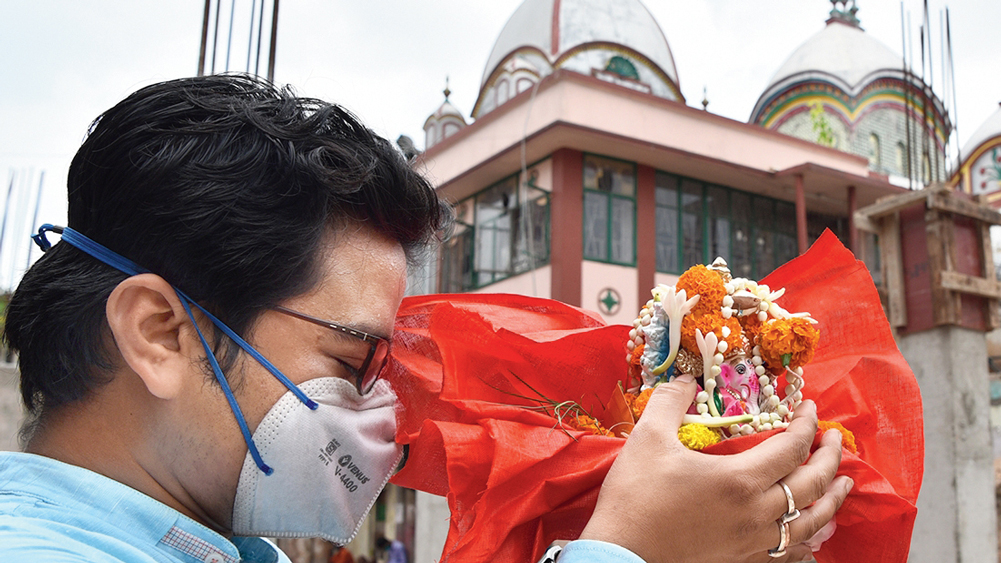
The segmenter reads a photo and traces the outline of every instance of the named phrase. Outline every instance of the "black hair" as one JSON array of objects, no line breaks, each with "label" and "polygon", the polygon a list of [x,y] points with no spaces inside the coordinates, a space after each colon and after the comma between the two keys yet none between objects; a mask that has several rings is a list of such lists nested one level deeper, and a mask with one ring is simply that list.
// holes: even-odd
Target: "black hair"
[{"label": "black hair", "polygon": [[[68,226],[161,276],[190,295],[242,336],[264,309],[309,290],[319,281],[318,260],[321,240],[328,231],[359,221],[400,242],[410,258],[440,235],[450,215],[426,180],[413,171],[395,148],[337,105],[298,96],[258,78],[225,75],[173,80],[140,89],[96,119],[73,160],[68,175]],[[25,274],[7,309],[4,338],[19,354],[21,397],[32,414],[77,400],[105,381],[116,364],[104,307],[111,292],[127,276],[63,242],[44,254]],[[231,365],[237,354],[235,346],[225,345],[225,364]]]}]

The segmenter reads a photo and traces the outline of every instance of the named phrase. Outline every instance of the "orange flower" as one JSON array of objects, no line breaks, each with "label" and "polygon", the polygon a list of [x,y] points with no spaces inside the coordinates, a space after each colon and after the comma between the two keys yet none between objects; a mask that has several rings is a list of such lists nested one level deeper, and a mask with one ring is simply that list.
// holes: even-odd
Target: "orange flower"
[{"label": "orange flower", "polygon": [[695,265],[681,275],[676,286],[677,290],[685,290],[688,298],[696,294],[700,295],[700,299],[691,312],[695,315],[704,314],[719,314],[726,291],[723,281],[719,274],[703,265]]},{"label": "orange flower", "polygon": [[637,396],[633,399],[630,405],[635,419],[638,420],[642,414],[653,392],[653,388],[649,388],[644,390]]},{"label": "orange flower", "polygon": [[[728,344],[729,350],[733,350],[743,346],[743,341],[741,337],[742,331],[740,323],[735,316],[725,320],[718,310],[715,314],[701,314],[693,313],[684,317],[681,328],[681,346],[695,353],[699,353],[695,335],[696,329],[700,329],[704,336],[710,332],[714,332],[719,340],[725,340]],[[730,330],[730,335],[724,339],[721,328],[726,325]]]},{"label": "orange flower", "polygon": [[612,432],[601,425],[597,420],[590,416],[582,413],[568,416],[563,419],[572,427],[596,435],[613,436]]},{"label": "orange flower", "polygon": [[796,367],[805,365],[812,360],[819,338],[819,331],[806,319],[796,317],[787,319],[776,319],[765,323],[758,336],[758,344],[761,348],[763,360],[775,371],[789,366]]},{"label": "orange flower", "polygon": [[739,317],[739,321],[745,336],[752,346],[756,344],[755,339],[761,330],[763,322],[758,319],[758,315],[755,313],[750,314]]},{"label": "orange flower", "polygon": [[831,429],[837,429],[843,436],[842,446],[851,452],[857,454],[858,452],[853,433],[838,422],[832,421],[818,421],[818,428],[822,434]]},{"label": "orange flower", "polygon": [[635,385],[639,385],[642,381],[642,369],[640,363],[645,346],[645,344],[642,344],[635,347],[628,357],[630,357],[628,369],[628,381],[630,386]]}]

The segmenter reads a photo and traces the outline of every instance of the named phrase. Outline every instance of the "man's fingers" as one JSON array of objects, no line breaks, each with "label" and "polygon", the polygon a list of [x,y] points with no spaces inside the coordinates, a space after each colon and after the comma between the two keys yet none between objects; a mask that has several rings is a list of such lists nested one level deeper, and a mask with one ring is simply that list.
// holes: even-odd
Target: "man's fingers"
[{"label": "man's fingers", "polygon": [[762,488],[769,486],[792,472],[807,460],[817,429],[816,405],[812,401],[806,400],[796,407],[794,416],[788,427],[782,432],[770,437],[755,447],[734,456],[745,467],[762,467],[767,469],[760,477],[766,481],[761,484]]},{"label": "man's fingers", "polygon": [[694,400],[697,387],[693,377],[687,374],[683,374],[669,382],[658,385],[651,396],[637,425],[637,431],[644,427],[650,427],[643,432],[653,430],[663,432],[677,441],[677,433],[683,421],[684,416]]},{"label": "man's fingers", "polygon": [[802,543],[810,539],[835,516],[836,511],[840,508],[854,484],[851,478],[844,476],[840,476],[831,483],[826,493],[811,506],[801,511],[801,516],[790,523],[790,544],[797,544]]},{"label": "man's fingers", "polygon": [[813,555],[811,549],[805,545],[788,546],[785,555],[778,557],[773,557],[768,554],[768,551],[761,551],[751,556],[747,561],[749,563],[790,563],[813,560]]},{"label": "man's fingers", "polygon": [[[798,467],[785,477],[781,479],[791,491],[796,507],[802,509],[812,504],[826,492],[835,476],[840,465],[842,436],[840,432],[832,429],[825,433],[821,440],[821,445],[810,457],[807,463]],[[784,489],[777,483],[766,491],[765,506],[774,507],[776,515],[784,514],[788,509],[788,503]]]}]

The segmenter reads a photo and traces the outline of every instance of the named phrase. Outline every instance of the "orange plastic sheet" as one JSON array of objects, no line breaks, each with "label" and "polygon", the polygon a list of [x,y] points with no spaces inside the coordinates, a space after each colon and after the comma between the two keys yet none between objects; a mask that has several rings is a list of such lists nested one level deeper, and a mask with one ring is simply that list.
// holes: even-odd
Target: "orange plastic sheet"
[{"label": "orange plastic sheet", "polygon": [[[549,415],[538,411],[539,405],[575,401],[600,419],[614,387],[626,378],[625,344],[629,326],[605,325],[598,316],[555,301],[511,295],[462,294],[406,298],[398,314],[393,360],[388,375],[400,398],[398,441],[410,445],[410,458],[393,483],[446,497],[452,514],[442,562],[523,562],[537,560],[552,540],[577,538],[592,513],[600,485],[625,440],[564,429]],[[829,231],[805,254],[780,268],[760,282],[788,289],[779,302],[788,311],[807,311],[820,322],[821,340],[813,362],[806,366],[804,396],[816,401],[820,419],[839,422],[854,434],[859,453],[844,452],[840,473],[852,476],[856,485],[837,516],[837,531],[816,555],[820,563],[856,561],[902,563],[906,561],[923,469],[923,436],[921,402],[915,378],[896,347],[868,270]],[[709,455],[723,455],[744,450],[766,438],[769,433],[726,440],[704,451]]]}]

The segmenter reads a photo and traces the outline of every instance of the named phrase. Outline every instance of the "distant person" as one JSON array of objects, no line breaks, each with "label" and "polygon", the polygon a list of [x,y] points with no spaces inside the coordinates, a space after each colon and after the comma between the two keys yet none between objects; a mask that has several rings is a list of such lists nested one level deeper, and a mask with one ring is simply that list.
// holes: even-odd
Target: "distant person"
[{"label": "distant person", "polygon": [[386,553],[387,555],[386,563],[409,563],[406,548],[404,544],[397,540],[389,540],[383,536],[379,536],[376,540],[376,547],[378,551]]},{"label": "distant person", "polygon": [[345,547],[337,547],[335,546],[329,558],[328,563],[355,563],[355,560],[350,551]]}]

